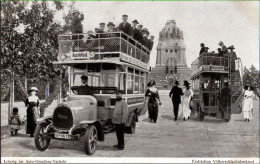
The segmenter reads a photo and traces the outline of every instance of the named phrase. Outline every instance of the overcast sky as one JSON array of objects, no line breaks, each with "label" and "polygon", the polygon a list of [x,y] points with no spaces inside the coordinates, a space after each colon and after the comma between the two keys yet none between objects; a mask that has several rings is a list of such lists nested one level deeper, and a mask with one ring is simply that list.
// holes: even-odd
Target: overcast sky
[{"label": "overcast sky", "polygon": [[164,26],[167,20],[176,20],[176,24],[184,33],[184,40],[186,47],[187,64],[190,68],[190,65],[198,56],[200,48],[200,43],[205,43],[205,45],[211,49],[208,51],[215,51],[218,47],[218,43],[221,39],[226,46],[234,45],[235,46],[238,57],[241,57],[243,64],[248,67],[252,64],[259,68],[259,2],[190,2],[192,1],[184,2],[175,1],[171,2],[157,2],[153,1],[147,2],[142,1],[136,2],[119,1],[109,2],[98,1],[98,2],[77,1],[74,7],[85,15],[83,23],[84,33],[97,27],[98,27],[100,22],[114,22],[117,26],[121,21],[121,15],[126,14],[129,16],[129,22],[136,19],[147,28],[148,28],[151,34],[155,36],[155,40],[154,47],[151,54],[151,66],[154,66],[156,61],[156,47],[158,43],[158,39],[159,33]]}]

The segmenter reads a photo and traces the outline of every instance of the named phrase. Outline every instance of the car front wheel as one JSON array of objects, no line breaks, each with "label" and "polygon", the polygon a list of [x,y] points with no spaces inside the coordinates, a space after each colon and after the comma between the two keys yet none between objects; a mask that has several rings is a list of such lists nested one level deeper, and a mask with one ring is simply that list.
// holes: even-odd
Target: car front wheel
[{"label": "car front wheel", "polygon": [[48,137],[48,133],[45,133],[45,130],[47,126],[47,124],[41,124],[37,125],[37,126],[35,130],[34,136],[34,140],[36,148],[40,151],[45,151],[48,147],[50,142],[50,138]]},{"label": "car front wheel", "polygon": [[91,125],[91,126],[87,128],[85,135],[85,150],[86,154],[90,155],[94,154],[95,150],[96,151],[98,136],[97,130],[95,126],[93,125]]}]

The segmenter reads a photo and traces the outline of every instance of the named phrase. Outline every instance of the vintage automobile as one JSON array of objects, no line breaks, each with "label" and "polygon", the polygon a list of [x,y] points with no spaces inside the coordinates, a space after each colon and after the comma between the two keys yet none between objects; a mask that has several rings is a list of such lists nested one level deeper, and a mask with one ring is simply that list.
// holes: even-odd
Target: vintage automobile
[{"label": "vintage automobile", "polygon": [[[149,51],[137,42],[122,32],[119,32],[110,37],[105,37],[104,33],[101,37],[89,39],[86,33],[82,40],[73,40],[71,35],[59,35],[59,41],[60,49],[59,60],[53,64],[59,64],[68,67],[69,82],[70,88],[68,97],[55,108],[52,116],[48,116],[38,119],[38,124],[36,128],[34,137],[35,145],[39,151],[43,151],[47,149],[51,139],[70,140],[78,140],[83,136],[85,141],[85,150],[86,154],[91,155],[96,151],[97,145],[97,141],[104,141],[104,134],[113,130],[112,117],[116,100],[115,91],[119,90],[122,94],[124,100],[127,102],[129,111],[128,120],[126,124],[126,133],[134,133],[139,114],[144,112],[141,111],[144,101],[144,95],[149,69]],[[82,74],[88,77],[88,84],[91,88],[92,94],[83,93],[81,79]],[[77,46],[78,42],[82,45]]]},{"label": "vintage automobile", "polygon": [[[243,67],[240,59],[239,58],[235,61],[236,63],[236,70],[231,71],[230,64],[231,66],[231,60],[225,57],[221,57],[216,53],[204,53],[192,63],[192,74],[191,78],[192,82],[191,85],[194,92],[193,103],[192,108],[196,110],[198,115],[198,120],[202,121],[206,115],[222,119],[227,123],[231,118],[231,114],[240,114],[242,111],[243,85]],[[224,86],[224,82],[229,82],[231,89],[230,105],[226,107],[222,105],[222,97],[220,97],[221,91]]]}]

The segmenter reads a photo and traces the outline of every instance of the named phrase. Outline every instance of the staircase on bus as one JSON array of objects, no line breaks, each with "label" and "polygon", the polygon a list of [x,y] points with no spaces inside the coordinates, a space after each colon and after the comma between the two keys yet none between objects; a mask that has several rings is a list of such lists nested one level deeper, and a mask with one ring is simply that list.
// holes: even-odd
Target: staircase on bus
[{"label": "staircase on bus", "polygon": [[241,103],[243,99],[243,68],[242,63],[240,58],[237,58],[236,61],[236,67],[235,71],[232,72],[231,69],[231,63],[228,65],[230,65],[229,74],[230,83],[231,91],[231,113],[233,114],[237,114],[241,113],[242,109],[242,105]]}]

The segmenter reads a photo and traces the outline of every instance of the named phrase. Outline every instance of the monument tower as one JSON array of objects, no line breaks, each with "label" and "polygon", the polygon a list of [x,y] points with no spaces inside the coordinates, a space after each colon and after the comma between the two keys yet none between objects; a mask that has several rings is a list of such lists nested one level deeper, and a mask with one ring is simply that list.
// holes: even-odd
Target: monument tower
[{"label": "monument tower", "polygon": [[186,61],[186,57],[185,52],[186,48],[184,42],[183,31],[179,30],[181,29],[176,26],[176,24],[175,20],[168,20],[165,26],[162,30],[159,35],[159,40],[157,48],[156,67],[152,68],[151,79],[155,80],[158,85],[160,85],[162,81],[168,80],[170,83],[176,80],[179,80],[183,85],[182,81],[185,80],[189,80],[190,78],[190,68],[187,67]]}]

